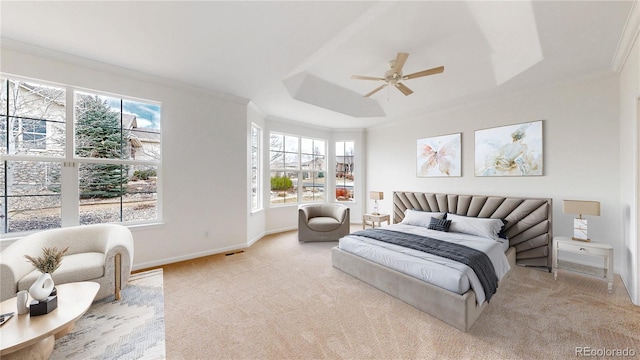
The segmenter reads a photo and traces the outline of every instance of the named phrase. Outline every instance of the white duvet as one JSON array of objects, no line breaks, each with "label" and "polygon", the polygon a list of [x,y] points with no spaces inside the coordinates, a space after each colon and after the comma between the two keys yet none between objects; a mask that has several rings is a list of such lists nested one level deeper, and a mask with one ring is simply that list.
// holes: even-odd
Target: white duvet
[{"label": "white duvet", "polygon": [[[470,289],[475,292],[478,305],[482,304],[486,299],[485,293],[478,278],[472,269],[466,265],[444,258],[404,247],[354,235],[347,235],[339,240],[339,249],[346,251],[448,290],[462,295]],[[481,251],[487,254],[493,265],[499,281],[506,275],[510,268],[503,243],[494,240],[461,233],[445,232],[430,230],[424,227],[402,224],[394,224],[384,227],[384,229],[404,232],[456,243]]]}]

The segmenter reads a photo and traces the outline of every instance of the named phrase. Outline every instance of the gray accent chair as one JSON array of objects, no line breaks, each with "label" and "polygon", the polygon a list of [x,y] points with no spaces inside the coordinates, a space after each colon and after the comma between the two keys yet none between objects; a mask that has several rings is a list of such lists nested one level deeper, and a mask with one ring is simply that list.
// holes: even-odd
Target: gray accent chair
[{"label": "gray accent chair", "polygon": [[336,241],[350,232],[350,210],[347,206],[340,204],[324,204],[308,204],[299,206],[298,213],[299,217],[298,222],[298,236],[299,242],[326,241]]},{"label": "gray accent chair", "polygon": [[46,230],[31,234],[15,241],[0,253],[0,301],[13,297],[19,290],[27,290],[36,280],[40,274],[24,257],[25,253],[34,257],[41,256],[43,247],[55,247],[59,249],[69,248],[59,268],[51,275],[55,284],[85,281],[92,281],[100,284],[100,289],[95,298],[96,301],[113,295],[116,300],[120,300],[120,290],[127,285],[133,263],[134,247],[132,232],[126,227],[116,224],[95,224]]}]

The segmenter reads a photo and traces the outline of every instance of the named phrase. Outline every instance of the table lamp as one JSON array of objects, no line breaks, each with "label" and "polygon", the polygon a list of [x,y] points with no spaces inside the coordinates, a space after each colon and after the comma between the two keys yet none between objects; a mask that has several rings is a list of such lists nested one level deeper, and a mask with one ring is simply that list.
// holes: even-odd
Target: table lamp
[{"label": "table lamp", "polygon": [[575,240],[589,242],[587,227],[587,220],[583,219],[582,215],[589,215],[600,216],[600,203],[596,201],[568,200],[563,200],[563,213],[578,214],[578,218],[574,219],[574,233],[572,239]]},{"label": "table lamp", "polygon": [[370,199],[372,199],[374,200],[374,204],[373,215],[379,215],[378,208],[378,200],[383,200],[384,196],[384,194],[383,192],[375,191],[371,191],[370,194]]}]

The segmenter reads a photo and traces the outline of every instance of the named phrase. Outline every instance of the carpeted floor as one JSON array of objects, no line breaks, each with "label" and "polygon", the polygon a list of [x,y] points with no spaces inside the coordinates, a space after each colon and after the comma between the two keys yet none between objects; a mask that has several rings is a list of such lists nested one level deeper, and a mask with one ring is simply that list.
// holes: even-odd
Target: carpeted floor
[{"label": "carpeted floor", "polygon": [[81,319],[77,321],[73,331],[56,341],[54,349],[50,359],[116,359],[120,360],[133,359],[165,359],[163,279],[163,273],[162,269],[132,274],[127,285],[122,291],[122,297],[121,301],[115,301],[113,296],[94,303]]},{"label": "carpeted floor", "polygon": [[620,279],[616,274],[613,294],[608,295],[606,281],[562,271],[555,282],[551,273],[517,266],[503,283],[487,308],[468,333],[460,331],[332,267],[330,250],[336,243],[298,243],[296,231],[265,237],[243,252],[228,256],[223,254],[175,264],[164,267],[167,359],[176,359],[568,359],[576,357],[576,351],[594,351],[609,354],[614,350],[631,352],[640,357],[640,307],[632,305]]}]

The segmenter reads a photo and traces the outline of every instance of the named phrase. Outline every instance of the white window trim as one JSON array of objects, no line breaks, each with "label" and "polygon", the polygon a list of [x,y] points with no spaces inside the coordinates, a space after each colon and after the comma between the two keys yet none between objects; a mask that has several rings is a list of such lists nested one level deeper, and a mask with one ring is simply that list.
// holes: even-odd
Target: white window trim
[{"label": "white window trim", "polygon": [[[276,131],[269,131],[269,139],[271,138],[271,134],[294,137],[298,138],[298,152],[299,160],[297,169],[287,168],[271,168],[271,164],[269,161],[269,168],[268,173],[270,178],[272,172],[297,172],[300,180],[302,177],[302,173],[304,172],[325,173],[325,179],[328,175],[328,150],[329,140],[326,139]],[[316,170],[302,169],[302,139],[304,139],[324,142],[324,153],[325,158],[324,169]],[[276,208],[292,206],[297,206],[301,204],[318,203],[326,203],[330,200],[327,197],[328,184],[325,181],[325,188],[324,186],[325,195],[323,201],[300,201],[303,197],[303,191],[301,186],[297,186],[297,197],[298,201],[279,204],[273,204],[269,199],[269,208]],[[271,151],[270,142],[269,143],[268,152],[270,156]]]},{"label": "white window trim", "polygon": [[[0,73],[0,78],[26,82],[31,82],[46,86],[64,88],[66,92],[65,139],[65,156],[49,156],[0,154],[0,162],[10,161],[56,162],[61,164],[61,214],[61,227],[65,227],[79,225],[79,214],[80,208],[78,172],[68,170],[77,168],[79,163],[104,163],[128,165],[147,165],[156,166],[158,179],[156,185],[156,219],[132,221],[117,222],[125,226],[136,227],[157,226],[164,223],[162,207],[163,200],[162,191],[163,178],[162,173],[162,141],[160,141],[160,158],[156,160],[142,160],[87,158],[75,156],[75,107],[76,93],[80,92],[119,99],[124,101],[141,102],[160,106],[162,112],[162,102],[116,94],[38,79],[24,77],[17,75],[5,73]],[[15,239],[41,230],[41,229],[35,231],[2,233],[2,239]],[[163,113],[161,113],[161,123],[163,118]]]},{"label": "white window trim", "polygon": [[[264,132],[262,128],[255,123],[251,123],[251,129],[249,145],[249,164],[250,162],[249,181],[250,207],[252,214],[262,211],[264,208],[263,204],[264,200],[262,195],[263,193],[263,178],[262,167],[263,161],[262,156],[263,148],[263,136]],[[256,157],[257,161],[256,168],[256,185],[257,187],[255,196],[257,197],[257,203],[255,209],[253,206],[253,182],[252,184],[253,170],[253,129],[258,130],[257,152]]]},{"label": "white window trim", "polygon": [[[346,143],[353,143],[353,155],[351,155],[353,158],[353,165],[355,169],[356,162],[356,140],[337,140],[333,143],[335,149],[338,143],[343,143],[343,154],[345,149]],[[350,204],[355,203],[357,198],[356,193],[356,182],[354,181],[352,190],[353,194],[353,198],[347,201],[342,201],[338,200],[334,191],[333,197],[333,201],[344,204]],[[334,172],[333,177],[335,178],[337,175],[336,167],[337,163],[334,163]],[[336,181],[334,185],[336,190],[340,187]],[[337,151],[333,159],[338,159]],[[342,155],[343,157],[348,155]]]}]

